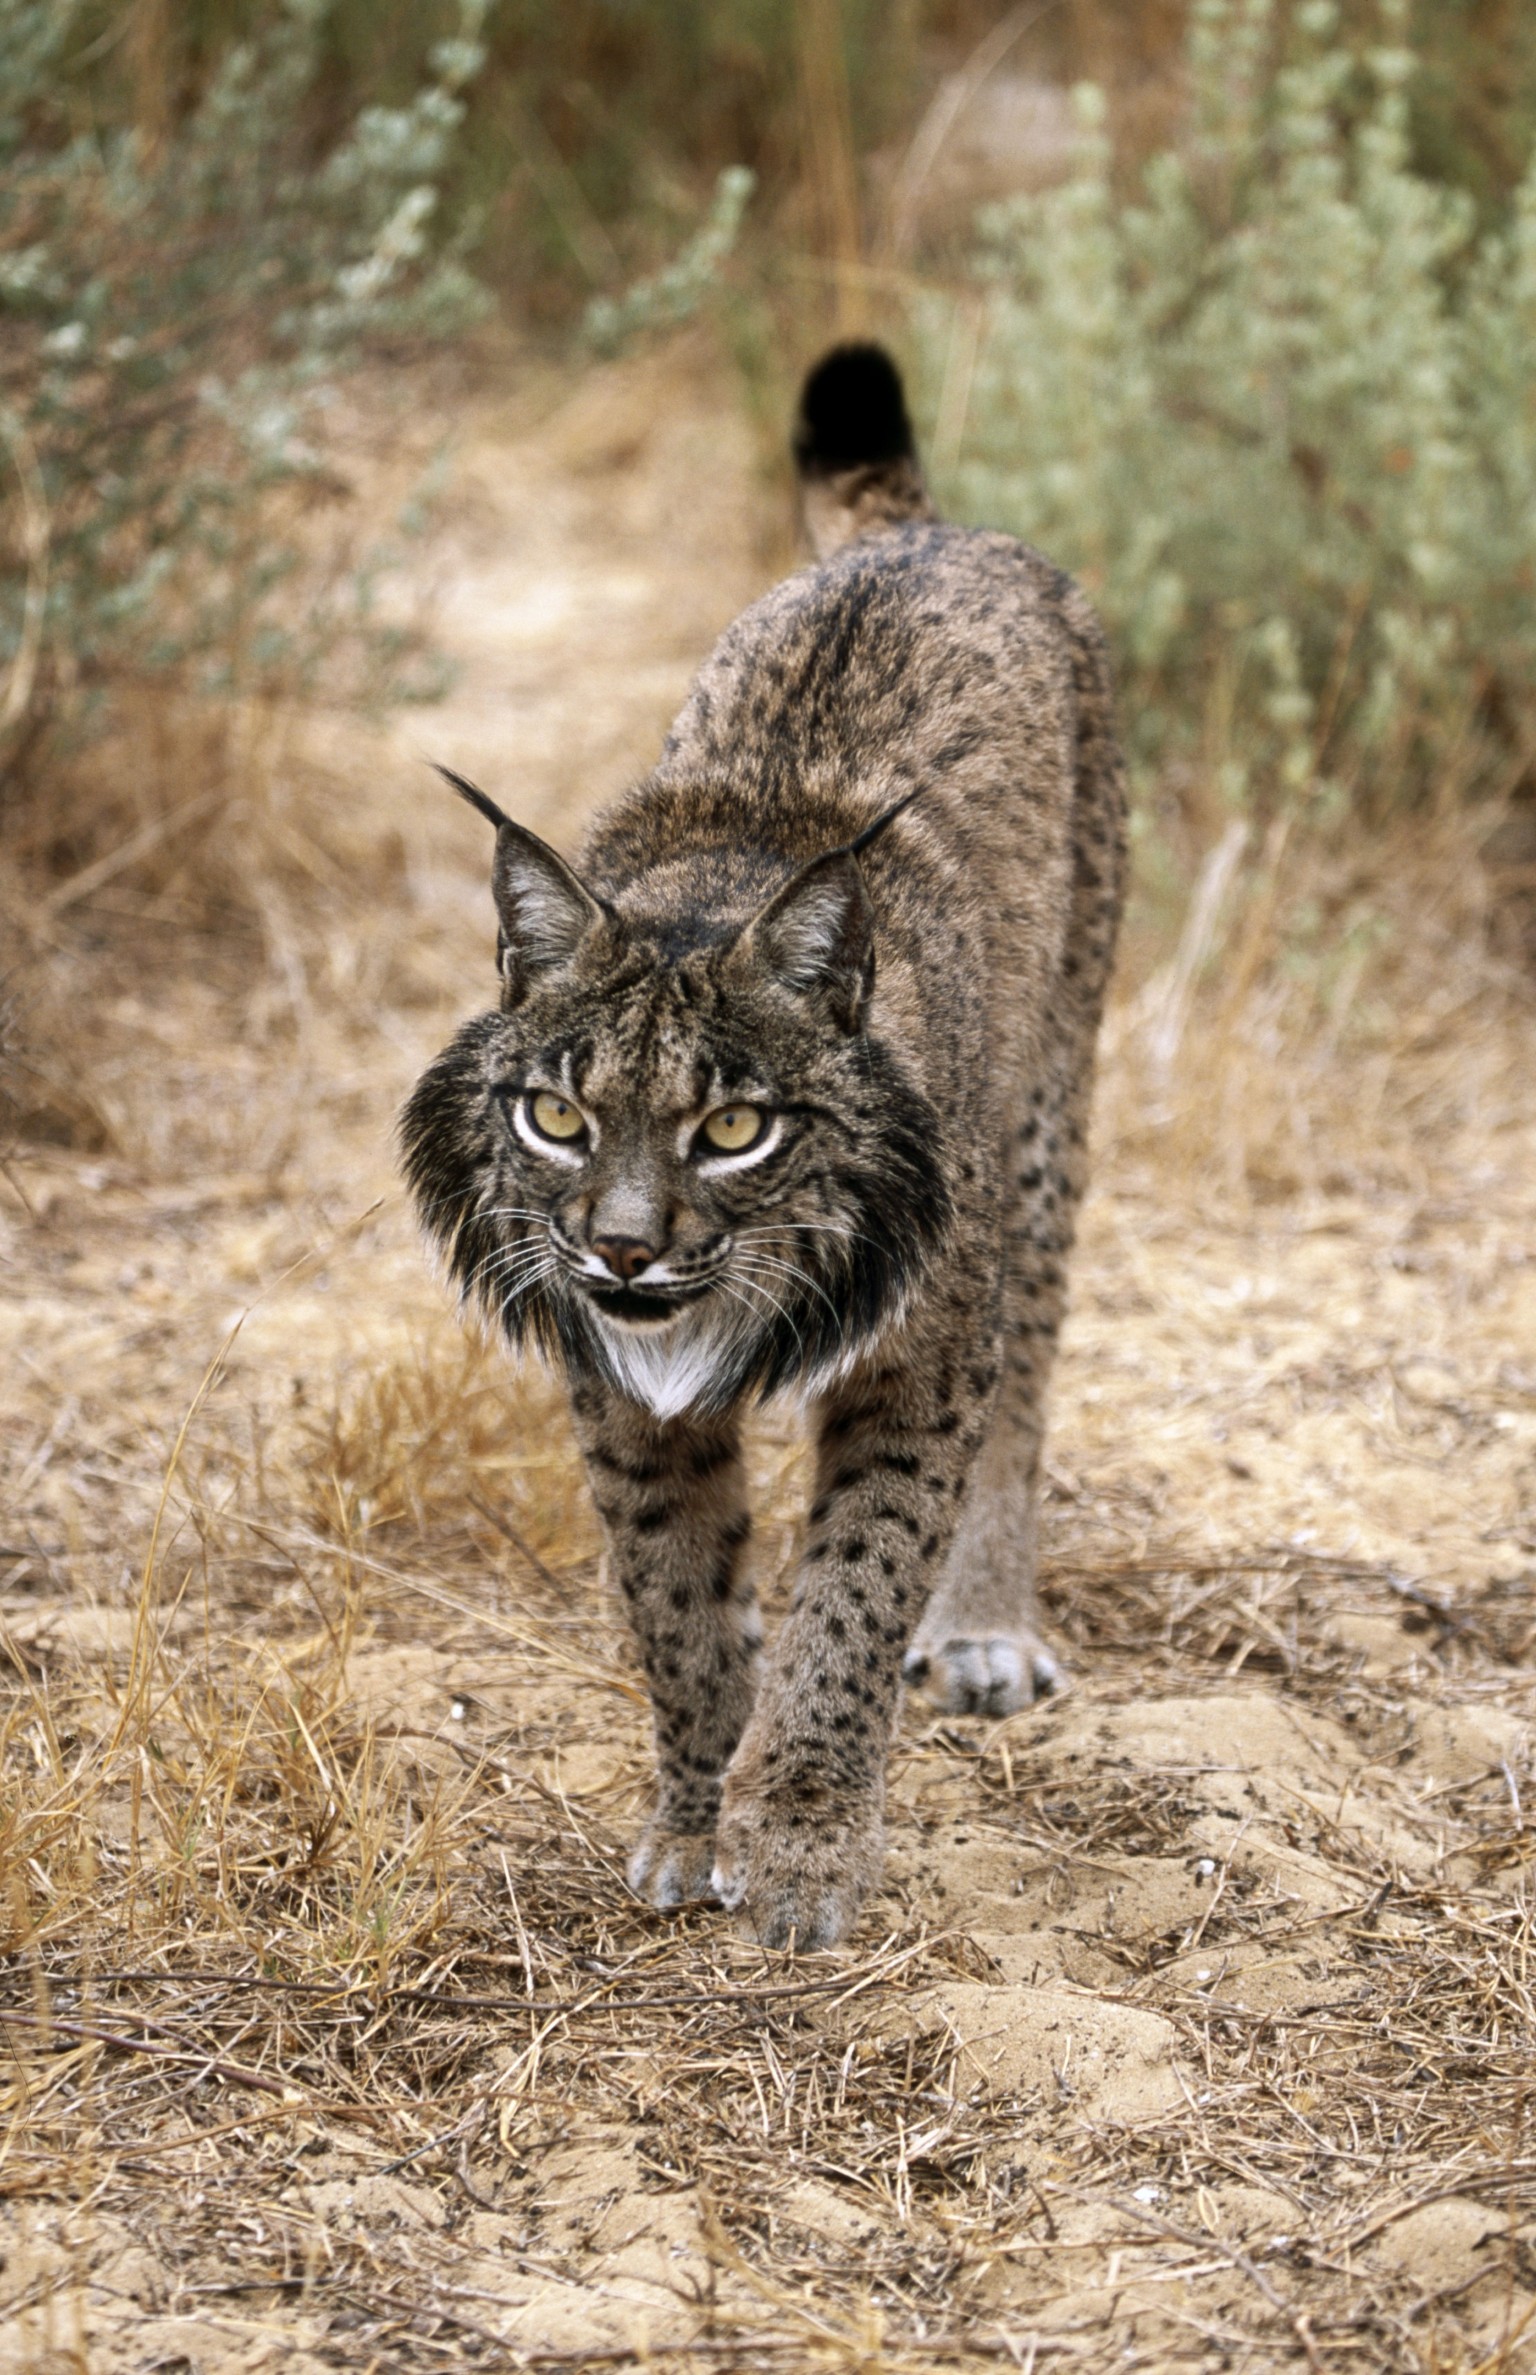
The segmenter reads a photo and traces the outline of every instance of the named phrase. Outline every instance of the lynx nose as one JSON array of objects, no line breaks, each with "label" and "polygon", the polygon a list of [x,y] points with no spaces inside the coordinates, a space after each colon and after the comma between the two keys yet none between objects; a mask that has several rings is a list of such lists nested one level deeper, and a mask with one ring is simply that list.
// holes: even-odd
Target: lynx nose
[{"label": "lynx nose", "polygon": [[612,1236],[592,1240],[592,1251],[624,1282],[630,1282],[656,1258],[655,1250],[648,1244],[635,1238]]}]

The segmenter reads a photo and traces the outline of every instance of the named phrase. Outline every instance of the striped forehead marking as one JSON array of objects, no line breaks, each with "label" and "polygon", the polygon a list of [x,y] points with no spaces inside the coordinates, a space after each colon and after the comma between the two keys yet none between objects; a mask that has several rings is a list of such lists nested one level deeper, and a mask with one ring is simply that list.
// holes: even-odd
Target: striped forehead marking
[{"label": "striped forehead marking", "polygon": [[696,1102],[714,1068],[702,1045],[703,1036],[696,1012],[665,974],[640,995],[631,992],[604,1025],[600,1018],[591,1030],[580,1080],[582,1096],[600,1101],[616,1094],[627,1100],[684,1108]]}]

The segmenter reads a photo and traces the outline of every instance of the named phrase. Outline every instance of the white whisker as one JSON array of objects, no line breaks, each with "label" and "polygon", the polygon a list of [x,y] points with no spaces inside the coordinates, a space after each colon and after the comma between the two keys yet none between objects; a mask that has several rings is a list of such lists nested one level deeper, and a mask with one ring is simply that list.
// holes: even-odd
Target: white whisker
[{"label": "white whisker", "polygon": [[520,1269],[553,1265],[556,1258],[546,1245],[507,1249],[488,1257],[478,1266],[477,1277],[488,1278],[515,1273]]},{"label": "white whisker", "polygon": [[783,1248],[786,1238],[800,1231],[833,1235],[845,1244],[860,1243],[869,1245],[877,1251],[884,1250],[876,1239],[849,1224],[799,1219],[786,1221],[779,1225],[749,1228],[737,1233],[737,1243],[743,1243],[766,1239]]},{"label": "white whisker", "polygon": [[501,1248],[486,1256],[475,1266],[465,1281],[466,1288],[481,1288],[497,1278],[513,1275],[521,1268],[534,1268],[541,1265],[556,1266],[556,1258],[546,1244],[523,1245]]},{"label": "white whisker", "polygon": [[757,1250],[749,1253],[739,1268],[745,1273],[757,1268],[766,1268],[783,1276],[818,1296],[828,1311],[835,1326],[842,1326],[842,1318],[830,1297],[813,1278],[796,1266]]},{"label": "white whisker", "polygon": [[778,1313],[793,1335],[802,1357],[805,1353],[804,1340],[792,1316],[766,1286],[748,1272],[738,1271],[736,1275],[740,1283],[763,1298]]},{"label": "white whisker", "polygon": [[523,1276],[514,1283],[499,1290],[497,1297],[498,1306],[503,1312],[549,1275],[550,1271],[546,1269]]},{"label": "white whisker", "polygon": [[543,1257],[551,1251],[548,1241],[529,1234],[508,1242],[497,1242],[481,1256],[476,1268],[483,1269],[498,1264],[525,1258]]}]

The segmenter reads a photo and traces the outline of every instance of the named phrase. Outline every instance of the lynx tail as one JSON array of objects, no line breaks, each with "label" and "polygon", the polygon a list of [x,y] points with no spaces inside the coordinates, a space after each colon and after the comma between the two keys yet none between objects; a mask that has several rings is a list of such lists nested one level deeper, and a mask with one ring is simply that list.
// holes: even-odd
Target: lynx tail
[{"label": "lynx tail", "polygon": [[869,342],[837,345],[812,369],[804,385],[793,440],[807,536],[818,559],[825,559],[851,541],[935,515],[919,464],[899,373],[883,348]]}]

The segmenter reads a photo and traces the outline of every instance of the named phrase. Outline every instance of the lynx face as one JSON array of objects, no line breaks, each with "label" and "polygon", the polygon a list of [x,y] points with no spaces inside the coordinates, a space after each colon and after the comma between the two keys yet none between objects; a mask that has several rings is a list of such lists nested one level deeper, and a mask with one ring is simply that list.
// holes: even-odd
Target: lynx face
[{"label": "lynx face", "polygon": [[665,1416],[726,1408],[744,1392],[825,1377],[899,1308],[948,1212],[932,1155],[938,1120],[865,1024],[872,973],[868,903],[856,861],[841,851],[803,871],[745,925],[696,916],[686,926],[627,915],[592,898],[542,845],[519,833],[515,863],[497,867],[503,941],[504,1009],[470,1023],[423,1078],[403,1118],[407,1174],[454,1277],[514,1342],[526,1338]]}]

